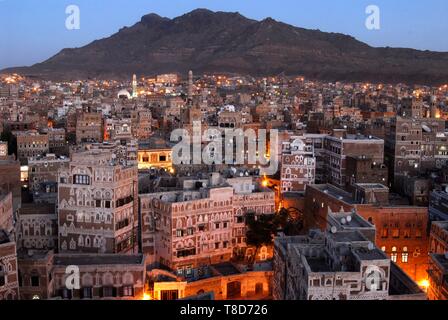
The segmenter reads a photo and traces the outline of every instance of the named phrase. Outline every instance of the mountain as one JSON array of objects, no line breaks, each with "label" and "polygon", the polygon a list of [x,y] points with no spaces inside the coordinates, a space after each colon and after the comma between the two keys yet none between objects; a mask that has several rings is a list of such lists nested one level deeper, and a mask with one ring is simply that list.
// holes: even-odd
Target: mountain
[{"label": "mountain", "polygon": [[375,48],[346,35],[299,28],[269,18],[259,21],[248,19],[238,13],[214,12],[202,8],[173,19],[164,18],[154,14],[145,15],[133,26],[123,28],[110,37],[95,41],[81,48],[64,49],[50,59],[32,66],[7,69],[2,72],[17,72],[25,75],[53,79],[65,80],[85,78],[129,78],[132,73],[140,75],[154,75],[158,73],[177,72],[184,74],[191,69],[197,73],[210,72],[219,72],[258,75],[276,75],[282,73],[289,75],[303,75],[313,79],[331,80],[399,82],[430,84],[444,84],[448,78],[448,53],[424,51],[396,48]]}]

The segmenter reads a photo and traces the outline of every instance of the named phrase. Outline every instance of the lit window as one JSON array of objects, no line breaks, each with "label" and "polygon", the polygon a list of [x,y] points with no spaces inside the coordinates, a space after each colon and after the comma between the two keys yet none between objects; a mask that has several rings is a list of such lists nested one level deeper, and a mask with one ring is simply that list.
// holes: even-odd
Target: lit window
[{"label": "lit window", "polygon": [[403,247],[402,258],[402,263],[408,263],[409,253],[408,254],[408,249],[407,247]]},{"label": "lit window", "polygon": [[397,251],[397,247],[394,247],[393,246],[391,255],[391,259],[393,262],[397,262],[397,258],[398,256]]}]

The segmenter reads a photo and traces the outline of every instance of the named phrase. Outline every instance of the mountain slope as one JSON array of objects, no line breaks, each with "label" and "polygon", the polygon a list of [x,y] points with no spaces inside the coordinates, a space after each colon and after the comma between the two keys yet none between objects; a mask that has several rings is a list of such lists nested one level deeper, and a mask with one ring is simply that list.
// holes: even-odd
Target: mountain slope
[{"label": "mountain slope", "polygon": [[442,53],[407,49],[373,48],[349,36],[299,28],[276,21],[270,18],[258,21],[248,19],[237,13],[214,12],[203,9],[199,9],[174,19],[163,18],[155,14],[144,15],[140,21],[131,27],[125,27],[111,37],[95,41],[81,48],[63,50],[48,60],[30,67],[17,68],[6,70],[51,79],[71,79],[91,77],[107,78],[128,77],[133,73],[144,75],[169,72],[177,72],[186,73],[190,68],[198,73],[205,72],[220,72],[259,75],[275,75],[283,72],[288,75],[304,75],[312,78],[330,80],[401,82],[438,84],[445,82],[448,77],[448,53]]}]

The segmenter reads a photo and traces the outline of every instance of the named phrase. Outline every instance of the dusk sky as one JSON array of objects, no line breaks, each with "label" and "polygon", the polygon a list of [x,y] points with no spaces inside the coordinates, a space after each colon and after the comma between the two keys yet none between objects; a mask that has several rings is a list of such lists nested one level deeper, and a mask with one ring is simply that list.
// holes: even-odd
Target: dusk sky
[{"label": "dusk sky", "polygon": [[[444,0],[366,0],[315,0],[311,1],[291,0],[131,0],[0,0],[0,69],[7,67],[29,65],[45,60],[66,47],[79,47],[87,44],[94,40],[109,36],[124,26],[131,26],[140,20],[141,16],[152,12],[171,18],[181,15],[197,8],[207,8],[214,11],[237,11],[247,17],[258,20],[268,17],[300,27],[349,34],[373,46],[408,47],[425,50],[448,51],[448,20],[446,16],[448,9],[448,1]],[[365,27],[366,7],[372,4],[377,5],[381,10],[381,30],[370,31]],[[81,12],[81,30],[66,30],[65,25],[66,16],[65,9],[70,4],[78,5]]]}]

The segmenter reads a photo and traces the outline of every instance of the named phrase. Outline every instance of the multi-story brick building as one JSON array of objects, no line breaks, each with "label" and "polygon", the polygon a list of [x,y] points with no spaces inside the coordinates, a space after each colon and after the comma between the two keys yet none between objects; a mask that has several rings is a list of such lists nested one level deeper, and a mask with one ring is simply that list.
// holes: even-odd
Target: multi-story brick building
[{"label": "multi-story brick building", "polygon": [[66,140],[66,130],[63,128],[50,128],[46,130],[49,138],[49,152],[58,155],[58,156],[63,155],[67,155],[68,153],[68,148]]},{"label": "multi-story brick building", "polygon": [[[53,265],[51,272],[53,280],[52,281],[51,294],[53,298],[72,299],[132,299],[143,299],[144,290],[146,279],[145,258],[141,255],[99,254],[59,254],[54,256]],[[66,287],[67,269],[70,265],[79,267],[80,283],[80,288],[71,289]]]},{"label": "multi-story brick building", "polygon": [[76,141],[78,144],[82,142],[102,142],[104,137],[103,126],[103,121],[101,113],[84,112],[77,114],[76,125]]},{"label": "multi-story brick building", "polygon": [[343,189],[349,182],[350,177],[347,176],[347,157],[358,157],[363,156],[371,158],[374,163],[381,165],[384,160],[384,140],[373,137],[374,136],[367,137],[360,135],[347,134],[346,130],[334,130],[334,135],[325,137],[324,146],[326,153],[326,158],[325,165],[327,173],[327,182],[331,183]]},{"label": "multi-story brick building", "polygon": [[19,294],[18,271],[15,237],[13,221],[13,210],[12,195],[10,194],[0,194],[0,300],[16,300],[19,298]]},{"label": "multi-story brick building", "polygon": [[429,253],[443,254],[448,252],[448,221],[433,221],[431,225],[430,238]]},{"label": "multi-story brick building", "polygon": [[160,147],[150,143],[139,143],[138,158],[138,166],[139,170],[154,169],[163,169],[170,170],[173,168],[172,155],[172,149],[165,146],[160,146]]},{"label": "multi-story brick building", "polygon": [[33,204],[23,204],[19,210],[16,228],[17,232],[17,244],[18,248],[22,248],[36,250],[52,250],[58,248],[57,242],[58,238],[58,220],[55,205],[45,204]]},{"label": "multi-story brick building", "polygon": [[13,156],[8,156],[4,157],[0,157],[0,193],[12,193],[14,211],[18,209],[21,203],[21,185],[20,162]]},{"label": "multi-story brick building", "polygon": [[388,185],[388,169],[384,163],[377,163],[371,158],[373,157],[359,156],[357,157],[347,157],[346,168],[346,175],[347,177],[345,189],[351,193],[354,189],[356,184],[371,183],[375,183],[382,184],[386,186]]},{"label": "multi-story brick building", "polygon": [[0,300],[19,300],[19,284],[18,279],[16,245],[14,241],[5,230],[0,227]]},{"label": "multi-story brick building", "polygon": [[443,254],[430,254],[429,272],[428,270],[429,275],[428,298],[431,300],[448,300],[448,253]]},{"label": "multi-story brick building", "polygon": [[426,300],[426,294],[392,262],[382,251],[377,248],[357,230],[347,231],[334,231],[325,233],[313,231],[310,236],[292,237],[280,237],[275,240],[273,299],[284,300]]},{"label": "multi-story brick building", "polygon": [[18,158],[22,164],[27,164],[29,158],[34,157],[45,155],[49,152],[49,136],[46,134],[41,134],[36,131],[27,131],[23,132],[16,132],[15,134],[17,138],[17,148]]},{"label": "multi-story brick building", "polygon": [[448,221],[448,186],[445,190],[435,190],[431,192],[430,197],[429,209],[430,217],[431,221]]},{"label": "multi-story brick building", "polygon": [[144,140],[150,138],[152,131],[152,115],[149,109],[142,108],[138,108],[131,113],[132,128],[134,138],[140,140]]},{"label": "multi-story brick building", "polygon": [[65,157],[58,157],[54,154],[47,154],[42,156],[29,158],[28,165],[28,170],[29,190],[32,192],[37,192],[42,191],[43,183],[49,182],[56,183],[58,182],[58,172],[60,169],[67,168],[69,163],[69,159]]},{"label": "multi-story brick building", "polygon": [[428,214],[428,209],[423,207],[390,205],[388,201],[388,188],[380,185],[360,185],[353,195],[331,185],[314,185],[307,188],[305,196],[305,225],[307,229],[318,228],[325,231],[329,208],[333,212],[343,211],[348,212],[353,210],[376,227],[376,244],[413,279],[418,282],[427,280],[428,254],[428,246],[429,236],[427,232]]},{"label": "multi-story brick building", "polygon": [[[389,122],[386,131],[386,156],[388,160],[388,166],[393,174],[389,176],[395,181],[399,176],[417,176],[426,173],[427,169],[441,168],[447,164],[448,158],[448,154],[446,145],[448,137],[445,131],[445,121],[441,119],[396,117]],[[394,184],[396,188],[400,189],[399,179]]]},{"label": "multi-story brick building", "polygon": [[32,300],[43,299],[43,300],[51,298],[52,280],[52,276],[51,272],[53,265],[54,252],[52,250],[48,251],[40,250],[32,250],[20,249],[17,254],[18,262],[20,299],[25,300]]},{"label": "multi-story brick building", "polygon": [[[195,180],[185,181],[183,190],[179,191],[141,195],[142,229],[143,252],[149,255],[154,252],[153,259],[177,271],[179,275],[190,276],[199,273],[204,266],[229,261],[234,255],[243,254],[242,250],[246,247],[244,217],[247,212],[252,212],[256,214],[273,214],[275,201],[273,192],[269,190],[256,188],[253,184],[251,177],[239,179],[229,179],[227,183],[219,183],[219,175],[215,174],[208,180]],[[270,253],[266,250],[260,250],[258,258],[267,259]]]},{"label": "multi-story brick building", "polygon": [[72,154],[68,168],[59,170],[58,192],[59,246],[61,252],[106,253],[113,253],[138,252],[138,187],[137,166],[118,161],[118,157],[112,150],[104,149],[94,149],[89,151],[79,152]]},{"label": "multi-story brick building", "polygon": [[283,152],[281,156],[281,170],[280,183],[281,193],[290,192],[304,192],[306,185],[314,184],[315,180],[316,164],[316,159],[314,155],[314,146],[312,140],[309,140],[304,137],[292,137],[292,141],[283,143]]}]

